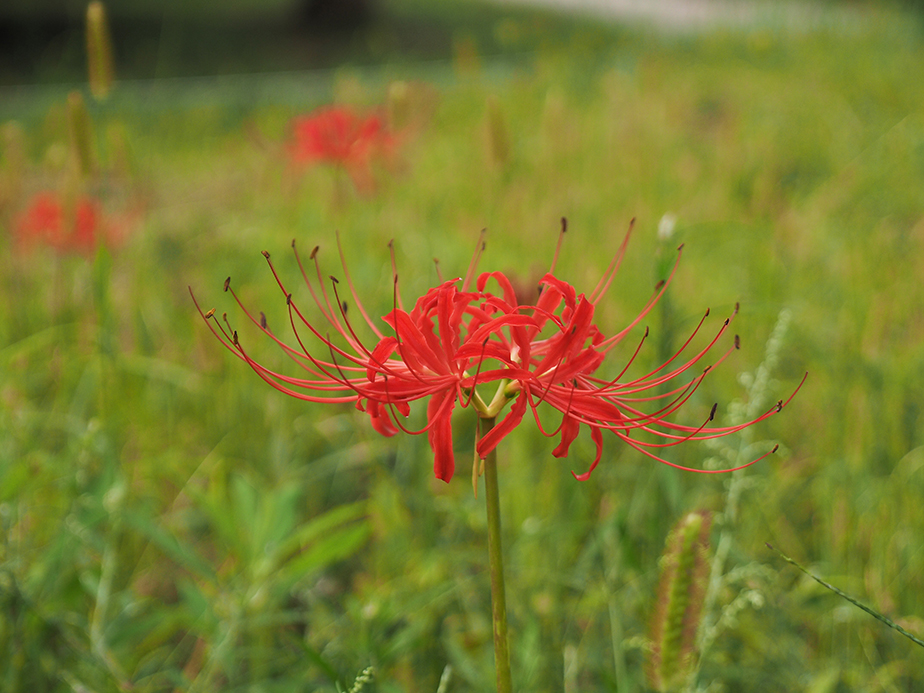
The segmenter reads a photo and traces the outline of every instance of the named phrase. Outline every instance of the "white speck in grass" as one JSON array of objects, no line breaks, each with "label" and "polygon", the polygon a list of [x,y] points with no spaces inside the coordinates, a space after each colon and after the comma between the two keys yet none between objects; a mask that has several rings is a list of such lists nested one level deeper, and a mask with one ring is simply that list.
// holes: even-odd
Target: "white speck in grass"
[{"label": "white speck in grass", "polygon": [[665,213],[659,221],[657,235],[659,241],[664,242],[670,240],[674,232],[677,220],[675,215],[671,213]]}]

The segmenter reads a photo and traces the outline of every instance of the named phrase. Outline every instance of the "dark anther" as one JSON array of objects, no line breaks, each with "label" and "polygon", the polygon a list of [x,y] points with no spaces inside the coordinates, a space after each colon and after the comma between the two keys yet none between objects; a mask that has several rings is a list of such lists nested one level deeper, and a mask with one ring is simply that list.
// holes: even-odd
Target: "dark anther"
[{"label": "dark anther", "polygon": [[707,308],[705,315],[705,317],[708,317],[710,314],[711,309],[709,308]]},{"label": "dark anther", "polygon": [[679,245],[677,249],[678,252],[682,251],[682,248],[683,250],[685,243],[684,245],[683,243]]},{"label": "dark anther", "polygon": [[292,298],[292,294],[290,293],[288,293],[286,297],[286,301],[288,307],[289,306],[291,305]]},{"label": "dark anther", "polygon": [[778,400],[776,407],[778,414],[781,410],[782,412],[783,404],[782,400]]},{"label": "dark anther", "polygon": [[565,216],[561,217],[561,233],[566,233],[567,231],[567,220]]},{"label": "dark anther", "polygon": [[539,284],[537,287],[537,297],[541,297],[544,289],[545,284]]},{"label": "dark anther", "polygon": [[294,250],[296,246],[296,239],[293,239],[291,243],[291,246]]},{"label": "dark anther", "polygon": [[267,329],[267,320],[265,315],[266,314],[261,311],[260,316],[260,324],[262,329]]},{"label": "dark anther", "polygon": [[312,251],[309,257],[309,259],[314,260],[316,256],[319,251],[319,246],[315,246]]},{"label": "dark anther", "polygon": [[205,314],[205,318],[208,319],[213,317],[215,313],[215,308],[211,309]]},{"label": "dark anther", "polygon": [[739,306],[740,306],[739,302],[737,302],[736,301],[734,310],[733,315],[737,315],[737,314],[739,310]]},{"label": "dark anther", "polygon": [[649,334],[649,329],[646,325],[644,337],[642,338],[647,338]]},{"label": "dark anther", "polygon": [[235,346],[239,346],[238,334],[236,330],[233,333],[232,337],[232,341]]},{"label": "dark anther", "polygon": [[332,275],[329,276],[330,280],[335,284],[339,284],[339,282],[336,277],[335,277]]},{"label": "dark anther", "polygon": [[397,272],[394,276],[394,278],[393,283],[396,284],[398,283],[398,277]]},{"label": "dark anther", "polygon": [[265,258],[268,259],[270,258],[270,255],[268,251],[264,250],[263,249],[262,253]]},{"label": "dark anther", "polygon": [[728,326],[730,322],[730,318],[726,318],[724,322],[724,326]]},{"label": "dark anther", "polygon": [[229,290],[231,278],[227,277],[224,283],[224,291],[226,292]]},{"label": "dark anther", "polygon": [[386,247],[393,248],[394,244],[394,240],[392,239],[390,239]]},{"label": "dark anther", "polygon": [[345,300],[342,302],[341,309],[343,314],[345,315],[347,312],[347,303]]},{"label": "dark anther", "polygon": [[771,455],[772,454],[776,453],[779,448],[779,446],[777,443],[771,451]]},{"label": "dark anther", "polygon": [[227,318],[227,312],[223,312],[222,319],[223,321],[227,323],[228,319]]},{"label": "dark anther", "polygon": [[664,280],[660,280],[656,283],[655,287],[655,291],[658,291],[663,288],[666,282]]},{"label": "dark anther", "polygon": [[709,420],[709,421],[713,421],[716,413],[717,411],[717,403],[714,403],[710,413]]},{"label": "dark anther", "polygon": [[734,343],[735,349],[740,349],[740,339],[739,335],[735,335],[735,338]]}]

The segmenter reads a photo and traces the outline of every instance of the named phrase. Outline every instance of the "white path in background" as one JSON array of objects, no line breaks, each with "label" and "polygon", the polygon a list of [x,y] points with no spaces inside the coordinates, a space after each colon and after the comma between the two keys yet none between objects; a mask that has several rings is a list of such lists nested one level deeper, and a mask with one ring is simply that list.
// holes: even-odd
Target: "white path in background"
[{"label": "white path in background", "polygon": [[497,4],[528,5],[553,9],[616,21],[647,24],[663,29],[678,31],[692,31],[715,28],[753,28],[758,27],[798,29],[816,28],[822,26],[847,26],[862,21],[862,13],[845,6],[824,6],[820,3],[803,3],[796,0],[755,2],[746,0],[512,0],[493,0]]}]

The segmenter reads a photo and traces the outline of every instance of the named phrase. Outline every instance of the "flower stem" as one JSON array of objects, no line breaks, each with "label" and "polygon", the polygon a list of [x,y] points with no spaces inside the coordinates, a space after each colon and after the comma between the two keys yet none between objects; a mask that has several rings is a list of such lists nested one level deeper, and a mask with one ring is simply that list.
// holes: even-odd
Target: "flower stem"
[{"label": "flower stem", "polygon": [[[496,452],[496,448],[485,457],[484,464],[485,492],[487,511],[488,537],[488,546],[492,600],[492,615],[497,683],[497,693],[512,693],[512,689],[507,624],[505,588],[501,539],[501,529]],[[482,418],[483,429],[482,436],[494,427],[495,418]]]}]

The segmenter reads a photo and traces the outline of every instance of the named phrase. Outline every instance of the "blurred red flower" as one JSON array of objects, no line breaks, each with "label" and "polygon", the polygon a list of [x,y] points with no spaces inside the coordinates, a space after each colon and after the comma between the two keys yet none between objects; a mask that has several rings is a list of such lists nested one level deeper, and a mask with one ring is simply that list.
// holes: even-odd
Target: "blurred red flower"
[{"label": "blurred red flower", "polygon": [[367,193],[374,188],[372,164],[375,159],[386,159],[392,155],[395,139],[378,115],[362,116],[345,107],[332,107],[318,110],[310,115],[295,118],[292,123],[292,138],[289,148],[292,161],[299,165],[327,163],[342,167],[350,175],[357,190]]},{"label": "blurred red flower", "polygon": [[92,254],[100,244],[112,249],[120,244],[129,230],[138,222],[140,211],[136,209],[115,215],[104,214],[100,200],[85,196],[68,205],[56,192],[44,191],[35,195],[13,224],[16,244],[20,250],[27,251],[37,245],[44,245],[63,253]]},{"label": "blurred red flower", "polygon": [[[381,318],[394,334],[385,334],[372,322],[357,296],[344,262],[344,272],[353,302],[377,341],[372,349],[363,344],[350,321],[335,278],[331,277],[333,301],[324,286],[315,248],[311,255],[316,267],[317,287],[310,281],[297,252],[296,260],[313,299],[330,328],[317,326],[299,309],[264,251],[288,307],[289,319],[298,347],[287,345],[271,331],[262,315],[259,319],[247,310],[226,281],[225,285],[250,320],[308,374],[302,378],[283,375],[255,361],[243,347],[236,329],[212,319],[214,311],[200,312],[217,338],[270,385],[287,394],[306,401],[352,403],[369,415],[373,427],[383,435],[427,432],[434,455],[435,476],[449,482],[455,469],[451,422],[453,408],[473,406],[480,418],[493,419],[511,402],[510,412],[477,442],[477,452],[482,459],[521,422],[528,408],[545,436],[561,436],[553,456],[565,457],[583,425],[588,427],[598,452],[588,471],[575,477],[586,481],[602,456],[602,431],[608,431],[649,457],[678,468],[693,471],[662,458],[658,450],[691,440],[703,440],[731,434],[781,411],[786,403],[779,401],[764,414],[739,426],[710,427],[716,407],[700,427],[675,423],[670,419],[691,397],[708,373],[739,345],[737,338],[709,367],[698,366],[726,332],[733,316],[727,318],[707,345],[679,362],[706,318],[677,353],[664,364],[639,378],[623,379],[635,355],[612,380],[594,375],[613,348],[651,311],[668,286],[670,278],[660,284],[644,309],[623,330],[607,338],[592,321],[595,307],[604,296],[620,264],[628,242],[629,234],[598,286],[589,295],[578,294],[571,285],[553,276],[554,265],[540,281],[540,293],[534,304],[519,304],[511,281],[501,272],[484,273],[477,279],[475,291],[469,290],[483,246],[479,245],[465,278],[447,281],[428,290],[408,312],[402,307],[394,274],[394,309]],[[410,403],[427,397],[427,425],[419,431],[408,431],[401,421],[410,414]],[[547,431],[537,411],[544,402],[560,412],[563,418],[556,429]],[[495,383],[494,397],[484,400],[478,388]],[[498,295],[485,290],[491,279],[501,287]],[[687,373],[694,373],[675,386],[668,384]],[[314,339],[321,349],[309,349],[306,343]],[[331,329],[340,339],[331,339]]]},{"label": "blurred red flower", "polygon": [[69,209],[54,192],[41,192],[34,196],[15,224],[15,233],[17,242],[21,248],[28,248],[40,244],[52,247],[62,252],[92,252],[102,239],[100,234],[101,214],[99,202],[91,198],[81,198]]}]

